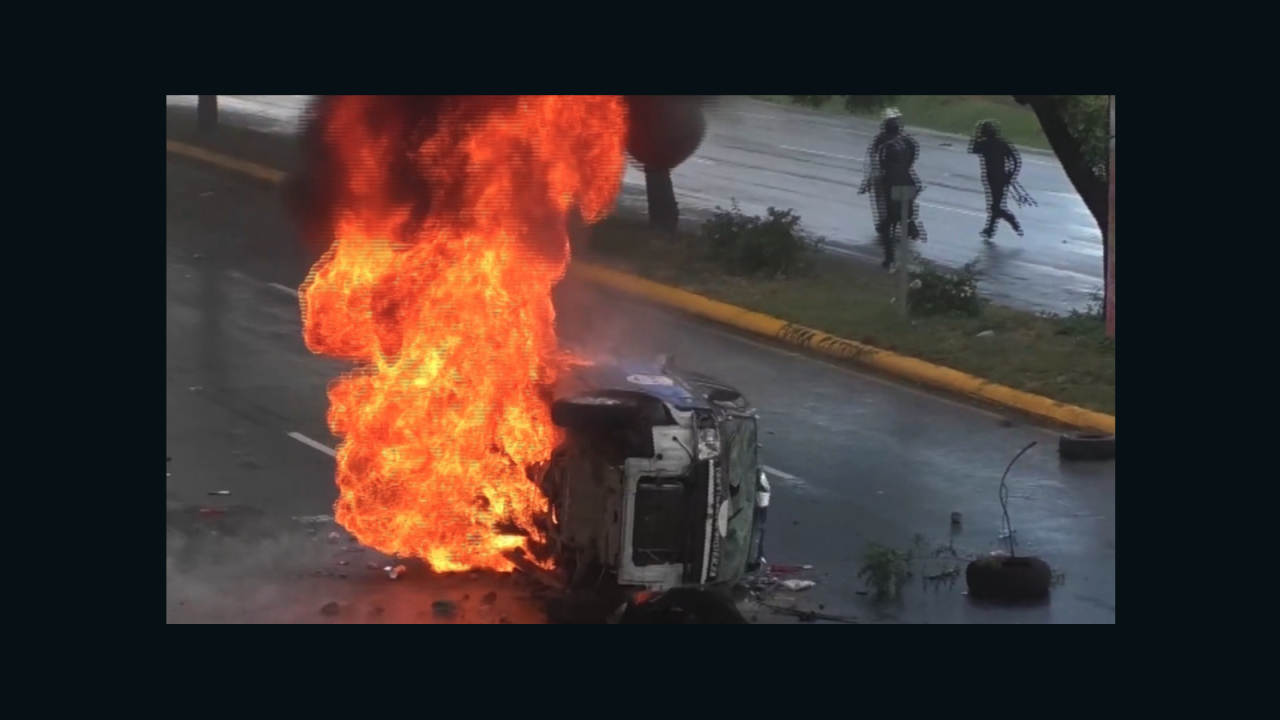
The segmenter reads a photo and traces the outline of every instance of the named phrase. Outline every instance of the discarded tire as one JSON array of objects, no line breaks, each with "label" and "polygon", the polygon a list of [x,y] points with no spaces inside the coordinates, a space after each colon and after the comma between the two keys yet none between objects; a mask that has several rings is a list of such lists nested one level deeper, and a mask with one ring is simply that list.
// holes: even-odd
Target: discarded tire
[{"label": "discarded tire", "polygon": [[1072,460],[1109,460],[1115,458],[1115,436],[1106,434],[1078,433],[1068,433],[1059,436],[1059,454],[1063,459]]},{"label": "discarded tire", "polygon": [[1048,595],[1052,581],[1052,572],[1049,564],[1037,557],[984,557],[969,563],[965,573],[969,596],[981,600],[1003,602],[1014,602],[1040,599]]}]

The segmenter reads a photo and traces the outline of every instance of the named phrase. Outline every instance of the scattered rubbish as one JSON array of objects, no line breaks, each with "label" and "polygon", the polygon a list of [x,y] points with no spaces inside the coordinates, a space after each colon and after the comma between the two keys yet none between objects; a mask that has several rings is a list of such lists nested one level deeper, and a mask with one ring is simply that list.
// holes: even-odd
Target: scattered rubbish
[{"label": "scattered rubbish", "polygon": [[952,525],[960,525],[962,522],[962,514],[958,511],[954,511],[951,513],[950,520]]},{"label": "scattered rubbish", "polygon": [[167,456],[166,459],[167,462],[171,462],[172,459],[171,456]]},{"label": "scattered rubbish", "polygon": [[801,591],[815,586],[817,583],[809,580],[787,579],[789,580],[784,580],[779,583],[784,589],[791,591]]},{"label": "scattered rubbish", "polygon": [[763,606],[776,613],[795,617],[802,622],[810,622],[823,621],[847,624],[860,624],[859,620],[853,617],[836,615],[764,603]]},{"label": "scattered rubbish", "polygon": [[388,565],[382,569],[387,572],[390,579],[394,580],[404,574],[407,570],[404,565],[398,565],[394,567]]},{"label": "scattered rubbish", "polygon": [[334,543],[338,542],[341,536],[339,532],[333,531],[328,534],[328,540],[330,543]]},{"label": "scattered rubbish", "polygon": [[1005,527],[1000,531],[998,538],[1002,540],[1006,540],[1012,538],[1016,535],[1016,529]]},{"label": "scattered rubbish", "polygon": [[202,386],[193,386],[188,389],[193,392],[198,392],[202,390],[203,390]]},{"label": "scattered rubbish", "polygon": [[198,253],[193,255],[193,259],[200,260],[204,259],[204,255]]},{"label": "scattered rubbish", "polygon": [[367,568],[375,570],[379,569],[379,567],[377,563],[372,562],[368,562],[367,564]]},{"label": "scattered rubbish", "polygon": [[199,197],[207,197],[215,195],[214,191],[206,191],[199,194]]},{"label": "scattered rubbish", "polygon": [[995,335],[995,332],[992,330],[985,330],[978,333],[975,337],[991,337]]},{"label": "scattered rubbish", "polygon": [[432,603],[431,607],[433,614],[439,617],[451,617],[457,614],[457,605],[453,601],[447,600],[437,600]]},{"label": "scattered rubbish", "polygon": [[952,147],[954,143],[950,142],[941,142],[939,147]]},{"label": "scattered rubbish", "polygon": [[480,600],[480,604],[483,606],[489,606],[493,605],[496,601],[497,597],[496,592],[492,591],[488,591]]},{"label": "scattered rubbish", "polygon": [[220,490],[216,491],[212,491],[208,492],[209,495],[214,496],[228,496],[232,493],[227,490]]},{"label": "scattered rubbish", "polygon": [[340,579],[346,579],[347,575],[344,573],[338,573],[337,576]]},{"label": "scattered rubbish", "polygon": [[225,509],[219,508],[215,508],[203,507],[199,509],[199,515],[221,515],[226,513]]},{"label": "scattered rubbish", "polygon": [[769,566],[768,571],[774,574],[788,574],[798,572],[804,570],[809,570],[814,567],[811,565],[794,565],[777,564]]},{"label": "scattered rubbish", "polygon": [[171,473],[166,473],[166,477],[171,477]]},{"label": "scattered rubbish", "polygon": [[344,560],[337,560],[335,564],[340,566],[344,566],[348,565],[348,561]]},{"label": "scattered rubbish", "polygon": [[341,605],[336,601],[331,601],[320,607],[320,612],[322,615],[331,617],[339,615],[341,611]]},{"label": "scattered rubbish", "polygon": [[1015,423],[1012,419],[1008,418],[1002,418],[999,423],[1001,427],[1009,428],[1014,427]]}]

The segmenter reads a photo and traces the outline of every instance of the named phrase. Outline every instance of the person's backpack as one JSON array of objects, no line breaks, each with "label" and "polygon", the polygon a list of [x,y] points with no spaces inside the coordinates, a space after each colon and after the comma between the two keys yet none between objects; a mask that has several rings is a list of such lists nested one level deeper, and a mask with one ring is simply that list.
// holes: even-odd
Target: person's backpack
[{"label": "person's backpack", "polygon": [[914,185],[910,172],[914,154],[910,141],[902,134],[887,141],[881,146],[879,154],[880,166],[883,178],[889,185]]}]

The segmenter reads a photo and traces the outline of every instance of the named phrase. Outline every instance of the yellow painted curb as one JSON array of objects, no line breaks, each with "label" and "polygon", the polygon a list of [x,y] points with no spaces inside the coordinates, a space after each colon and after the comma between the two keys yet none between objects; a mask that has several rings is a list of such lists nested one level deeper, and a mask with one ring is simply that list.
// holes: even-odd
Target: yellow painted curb
[{"label": "yellow painted curb", "polygon": [[285,179],[286,173],[272,168],[241,160],[216,153],[194,146],[171,140],[167,140],[167,151],[237,172],[275,183],[280,183]]},{"label": "yellow painted curb", "polygon": [[813,350],[843,360],[851,360],[901,378],[1027,412],[1069,426],[1097,430],[1111,434],[1115,433],[1115,417],[1064,403],[990,382],[962,372],[831,335],[821,331],[703,297],[699,295],[607,268],[576,261],[571,269],[578,276],[604,286],[694,315]]},{"label": "yellow painted curb", "polygon": [[[611,269],[576,261],[571,267],[572,274],[594,283],[659,304],[678,309],[693,315],[819,352],[838,359],[854,361],[892,375],[933,387],[1022,411],[1069,426],[1115,434],[1115,417],[993,383],[965,373],[834,336],[829,334]],[[280,182],[287,176],[284,172],[174,141],[167,141],[167,151],[272,182]]]}]

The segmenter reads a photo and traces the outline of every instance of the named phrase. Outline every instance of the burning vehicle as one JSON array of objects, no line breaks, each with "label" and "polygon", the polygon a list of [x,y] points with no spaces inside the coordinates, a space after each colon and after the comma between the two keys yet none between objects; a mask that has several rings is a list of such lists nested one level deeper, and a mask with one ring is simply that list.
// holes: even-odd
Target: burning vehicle
[{"label": "burning vehicle", "polygon": [[730,586],[761,562],[769,485],[760,465],[756,412],[742,392],[713,378],[678,368],[668,356],[652,362],[611,361],[578,367],[563,379],[552,405],[552,421],[565,431],[565,439],[554,451],[540,483],[551,505],[544,547],[568,580],[568,589],[599,588],[602,581],[619,588],[663,591],[686,586]]}]

